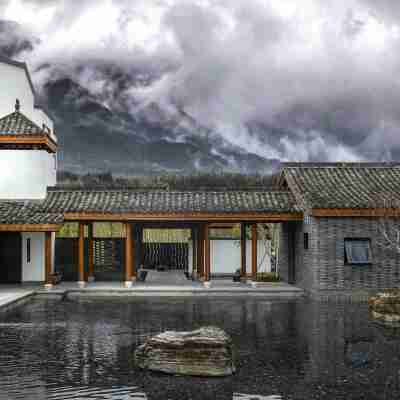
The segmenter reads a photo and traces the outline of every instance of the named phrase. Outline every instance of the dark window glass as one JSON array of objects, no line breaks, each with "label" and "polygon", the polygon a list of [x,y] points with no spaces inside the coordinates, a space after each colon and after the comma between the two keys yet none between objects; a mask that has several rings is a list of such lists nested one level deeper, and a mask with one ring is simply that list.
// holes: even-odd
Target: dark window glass
[{"label": "dark window glass", "polygon": [[371,263],[372,261],[371,243],[370,239],[345,239],[345,262],[349,264],[364,264]]},{"label": "dark window glass", "polygon": [[28,238],[27,239],[26,245],[27,245],[26,249],[27,263],[30,263],[31,259],[31,240],[32,239]]},{"label": "dark window glass", "polygon": [[304,248],[306,251],[309,247],[309,235],[306,231],[304,234]]}]

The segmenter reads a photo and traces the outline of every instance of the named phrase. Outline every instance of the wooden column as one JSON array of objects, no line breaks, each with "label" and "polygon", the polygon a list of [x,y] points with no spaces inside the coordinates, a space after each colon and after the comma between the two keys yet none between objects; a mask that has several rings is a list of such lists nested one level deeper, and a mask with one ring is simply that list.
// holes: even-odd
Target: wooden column
[{"label": "wooden column", "polygon": [[241,223],[241,238],[240,242],[241,260],[241,277],[244,278],[246,277],[246,225],[245,223]]},{"label": "wooden column", "polygon": [[45,283],[45,287],[50,288],[51,288],[52,284],[53,284],[51,276],[52,272],[52,236],[51,232],[45,232]]},{"label": "wooden column", "polygon": [[251,245],[252,253],[252,265],[251,263],[252,269],[252,280],[255,281],[257,276],[257,240],[258,242],[257,233],[257,224],[253,223],[251,227],[252,237],[251,235],[252,241],[252,247]]},{"label": "wooden column", "polygon": [[78,252],[78,284],[83,287],[85,285],[84,266],[84,228],[85,226],[83,222],[79,222],[79,231]]},{"label": "wooden column", "polygon": [[126,235],[125,248],[125,286],[127,287],[131,287],[132,285],[132,278],[133,264],[134,260],[133,259],[133,255],[132,226],[130,223],[126,223],[125,226]]},{"label": "wooden column", "polygon": [[93,239],[93,223],[89,223],[88,228],[88,281],[90,282],[94,281],[94,249],[93,244],[94,246]]},{"label": "wooden column", "polygon": [[203,225],[200,225],[198,232],[198,277],[203,279],[204,275],[204,238]]},{"label": "wooden column", "polygon": [[[192,277],[195,276],[196,276],[198,270],[197,267],[197,240],[196,229],[192,227],[191,230],[192,250]],[[196,270],[196,274],[194,273]]]},{"label": "wooden column", "polygon": [[209,228],[209,224],[205,224],[204,229],[204,257],[205,281],[210,281],[210,247]]}]

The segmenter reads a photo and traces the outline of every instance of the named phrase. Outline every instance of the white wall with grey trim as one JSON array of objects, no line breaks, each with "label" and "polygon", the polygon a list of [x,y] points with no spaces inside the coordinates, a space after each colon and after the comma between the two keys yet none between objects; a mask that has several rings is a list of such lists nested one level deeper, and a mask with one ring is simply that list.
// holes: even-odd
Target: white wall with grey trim
[{"label": "white wall with grey trim", "polygon": [[[45,233],[41,232],[29,232],[25,233],[22,233],[22,282],[43,282],[45,279]],[[52,272],[54,269],[54,259],[55,237],[55,233],[52,233]],[[28,260],[27,247],[28,239],[30,239],[30,261]]]}]

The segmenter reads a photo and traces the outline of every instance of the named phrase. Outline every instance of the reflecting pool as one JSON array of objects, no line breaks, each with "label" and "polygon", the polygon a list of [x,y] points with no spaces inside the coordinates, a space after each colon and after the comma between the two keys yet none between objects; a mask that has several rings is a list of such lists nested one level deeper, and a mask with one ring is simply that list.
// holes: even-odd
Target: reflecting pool
[{"label": "reflecting pool", "polygon": [[[380,327],[369,320],[367,304],[321,303],[301,300],[293,301],[267,301],[260,298],[241,298],[117,299],[103,298],[90,300],[50,300],[36,299],[6,315],[0,317],[0,399],[97,399],[127,400],[132,399],[227,399],[231,400],[342,399],[400,399],[400,334]],[[233,377],[217,378],[204,378],[171,376],[137,369],[133,363],[133,350],[149,337],[168,329],[191,330],[205,325],[217,325],[231,335],[237,347],[239,359],[237,372]]]}]

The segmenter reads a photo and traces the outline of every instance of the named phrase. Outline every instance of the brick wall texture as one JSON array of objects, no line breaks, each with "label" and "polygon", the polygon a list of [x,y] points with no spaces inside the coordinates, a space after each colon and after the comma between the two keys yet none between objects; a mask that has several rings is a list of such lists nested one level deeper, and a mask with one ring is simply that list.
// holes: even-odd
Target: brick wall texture
[{"label": "brick wall texture", "polygon": [[[379,229],[379,220],[372,218],[353,217],[341,218],[321,218],[311,217],[308,224],[300,222],[294,224],[282,223],[281,228],[279,256],[279,273],[283,280],[287,282],[289,276],[288,272],[289,268],[288,261],[290,228],[295,230],[295,285],[304,289],[310,294],[321,294],[325,292],[338,293],[346,293],[372,292],[383,289],[398,287],[400,283],[400,253],[392,249],[385,248],[382,244],[382,235]],[[364,265],[345,265],[344,238],[371,238],[372,263]],[[309,248],[305,251],[303,239],[304,232],[309,232]]]}]

